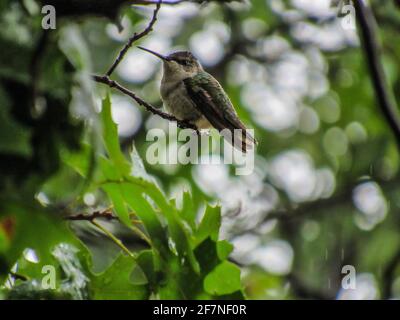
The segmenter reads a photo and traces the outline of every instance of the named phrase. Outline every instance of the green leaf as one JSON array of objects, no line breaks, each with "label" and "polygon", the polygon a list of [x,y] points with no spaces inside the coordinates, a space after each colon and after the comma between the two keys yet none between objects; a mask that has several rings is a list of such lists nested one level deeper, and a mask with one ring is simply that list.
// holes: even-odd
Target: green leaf
[{"label": "green leaf", "polygon": [[120,185],[125,202],[131,207],[142,222],[147,232],[150,236],[153,246],[156,250],[159,253],[165,258],[169,253],[168,244],[168,240],[165,229],[164,229],[158,216],[154,209],[144,197],[140,186],[132,183],[121,183]]},{"label": "green leaf", "polygon": [[132,283],[130,277],[132,272],[136,265],[132,258],[124,255],[120,254],[108,269],[101,273],[92,276],[91,280],[92,298],[100,300],[111,300],[122,299],[126,300],[131,299],[147,299],[149,295],[149,291],[147,285],[138,285]]},{"label": "green leaf", "polygon": [[133,177],[140,178],[149,182],[155,184],[155,181],[153,177],[152,177],[147,173],[143,163],[143,161],[138,153],[134,143],[133,142],[132,147],[130,154],[131,165],[132,171],[131,169],[131,174]]},{"label": "green leaf", "polygon": [[203,292],[202,285],[202,275],[194,271],[188,260],[184,261],[176,256],[172,256],[165,264],[163,267],[163,272],[161,276],[158,276],[158,293],[160,299],[196,299],[200,292]]},{"label": "green leaf", "polygon": [[113,122],[111,112],[111,103],[109,93],[103,101],[101,114],[103,129],[103,137],[105,146],[108,154],[111,160],[114,164],[114,170],[119,173],[119,177],[121,178],[129,175],[130,169],[130,165],[124,156],[120,148],[118,136],[117,125]]},{"label": "green leaf", "polygon": [[217,243],[209,237],[197,246],[195,250],[195,254],[201,266],[201,272],[203,276],[207,275],[210,271],[214,269],[221,261],[218,255],[217,248]]},{"label": "green leaf", "polygon": [[195,272],[200,272],[200,267],[193,252],[191,244],[191,238],[189,232],[185,227],[183,222],[180,217],[177,210],[171,203],[166,200],[164,195],[158,187],[154,184],[146,184],[146,190],[148,194],[155,202],[160,209],[162,213],[166,218],[168,222],[168,227],[169,233],[176,247],[176,249],[180,257],[187,257]]},{"label": "green leaf", "polygon": [[[25,248],[29,248],[34,250],[39,259],[40,265],[51,264],[54,260],[51,251],[58,243],[70,243],[75,245],[79,245],[78,241],[68,229],[65,222],[57,218],[46,210],[33,205],[29,207],[17,204],[10,204],[3,211],[15,217],[16,221],[15,234],[13,237],[6,256],[11,266],[21,255]],[[43,238],[45,234],[45,242]]]},{"label": "green leaf", "polygon": [[120,202],[118,206],[120,212],[123,220],[127,222],[126,215],[126,210],[123,209],[121,196],[117,199],[117,193],[122,193],[125,200],[143,222],[146,229],[150,236],[155,247],[162,253],[167,252],[164,248],[169,243],[162,226],[159,218],[153,207],[153,203],[150,203],[148,197],[153,201],[166,219],[168,223],[169,234],[180,257],[187,257],[195,271],[199,273],[200,269],[193,252],[191,245],[190,235],[186,229],[176,209],[165,197],[165,196],[158,187],[150,178],[145,171],[140,159],[135,151],[131,154],[132,159],[135,163],[131,175],[131,167],[121,151],[118,138],[117,127],[112,120],[111,113],[111,104],[109,95],[103,100],[102,113],[103,132],[106,149],[112,163],[110,163],[103,159],[100,162],[103,174],[108,182],[122,180],[126,182],[114,184],[112,189],[108,183],[105,191],[111,192],[114,201]]},{"label": "green leaf", "polygon": [[226,240],[222,240],[217,242],[217,253],[220,260],[224,260],[228,258],[229,254],[233,251],[233,245],[227,241]]},{"label": "green leaf", "polygon": [[213,295],[224,295],[232,293],[241,289],[240,274],[240,270],[235,264],[225,261],[220,264],[211,272],[205,277],[204,282],[204,287],[205,291]]},{"label": "green leaf", "polygon": [[[59,244],[69,244],[81,249],[80,243],[67,227],[66,222],[55,216],[54,212],[46,210],[34,204],[29,205],[22,203],[6,203],[0,212],[14,221],[14,226],[11,235],[11,240],[8,244],[3,258],[0,251],[0,274],[8,273],[13,265],[18,261],[18,272],[40,282],[44,275],[42,272],[44,265],[58,266],[59,264],[53,255],[53,251]],[[34,263],[25,259],[23,253],[29,248],[38,260]],[[57,273],[57,281],[60,280]]]},{"label": "green leaf", "polygon": [[86,178],[89,174],[94,156],[92,148],[86,144],[82,144],[82,149],[77,152],[66,151],[62,152],[62,157],[63,161],[77,172],[77,173]]},{"label": "green leaf", "polygon": [[139,253],[139,254],[137,258],[137,262],[140,267],[144,273],[146,277],[150,287],[154,290],[157,285],[158,281],[157,277],[157,273],[156,269],[154,265],[154,255],[153,250],[144,250]]},{"label": "green leaf", "polygon": [[218,238],[218,236],[221,220],[220,206],[213,207],[208,205],[206,209],[205,213],[195,234],[195,244],[197,245],[203,241],[208,237],[211,237],[215,242]]},{"label": "green leaf", "polygon": [[190,192],[186,191],[183,191],[182,200],[182,206],[181,210],[179,210],[180,215],[189,225],[193,230],[195,227],[196,210]]},{"label": "green leaf", "polygon": [[116,184],[107,184],[103,186],[104,190],[113,203],[113,207],[116,213],[121,220],[125,225],[130,226],[132,223],[130,217],[129,211],[125,203],[124,197],[123,197],[122,193],[123,191],[120,185]]}]

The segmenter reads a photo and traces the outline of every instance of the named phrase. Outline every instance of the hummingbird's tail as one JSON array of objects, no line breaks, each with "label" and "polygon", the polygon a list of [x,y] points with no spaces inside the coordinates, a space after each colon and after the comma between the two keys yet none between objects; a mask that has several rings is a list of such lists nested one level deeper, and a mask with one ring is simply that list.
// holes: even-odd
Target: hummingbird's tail
[{"label": "hummingbird's tail", "polygon": [[236,129],[231,130],[226,128],[227,129],[221,130],[221,134],[224,138],[227,141],[234,147],[238,150],[244,153],[248,151],[253,149],[258,142],[256,140],[248,131],[248,130],[244,128]]}]

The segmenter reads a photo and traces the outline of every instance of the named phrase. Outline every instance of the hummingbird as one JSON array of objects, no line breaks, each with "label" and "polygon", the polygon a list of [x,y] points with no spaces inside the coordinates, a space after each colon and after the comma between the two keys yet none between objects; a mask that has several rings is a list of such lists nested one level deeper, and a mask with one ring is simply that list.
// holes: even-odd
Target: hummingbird
[{"label": "hummingbird", "polygon": [[143,47],[138,46],[139,49],[149,52],[159,58],[163,61],[163,76],[161,81],[160,92],[166,111],[175,116],[178,120],[183,120],[195,125],[199,129],[207,129],[214,128],[218,130],[229,143],[244,153],[245,153],[257,143],[255,139],[248,133],[246,128],[239,118],[227,94],[217,80],[210,74],[205,71],[196,57],[190,51],[177,51],[166,56]]}]

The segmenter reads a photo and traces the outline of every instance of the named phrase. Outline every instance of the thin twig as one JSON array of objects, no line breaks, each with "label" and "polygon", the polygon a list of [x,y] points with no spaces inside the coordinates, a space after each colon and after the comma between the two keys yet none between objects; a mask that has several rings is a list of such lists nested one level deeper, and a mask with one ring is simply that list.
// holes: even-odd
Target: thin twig
[{"label": "thin twig", "polygon": [[[89,214],[84,214],[82,213],[65,217],[66,220],[75,221],[85,221],[92,222],[97,218],[102,218],[108,220],[108,221],[113,220],[119,220],[119,218],[112,213],[113,212],[108,209],[107,210],[101,211],[94,211],[93,213]],[[152,245],[150,240],[142,230],[134,225],[128,227],[129,229],[135,233],[150,246]],[[139,220],[135,220],[133,219],[131,220],[133,224],[136,224],[143,223]]]},{"label": "thin twig", "polygon": [[93,78],[96,82],[102,83],[107,85],[111,88],[115,88],[121,92],[127,95],[136,101],[140,105],[146,108],[150,112],[161,117],[162,118],[167,120],[177,122],[178,127],[190,129],[194,130],[199,134],[198,128],[194,125],[187,121],[177,119],[177,118],[170,114],[164,112],[156,108],[139,97],[135,93],[124,87],[117,82],[113,80],[111,80],[108,76],[104,76],[94,75]]},{"label": "thin twig", "polygon": [[128,228],[135,233],[145,241],[150,247],[152,246],[151,239],[139,228],[134,225],[132,225]]},{"label": "thin twig", "polygon": [[83,214],[81,213],[76,215],[68,216],[65,217],[66,220],[77,221],[92,221],[97,218],[103,218],[107,220],[118,220],[118,217],[114,215],[111,211],[107,210],[103,211],[95,211],[90,214]]},{"label": "thin twig", "polygon": [[156,108],[139,97],[135,93],[124,87],[115,81],[110,78],[111,75],[119,64],[123,59],[125,55],[134,42],[140,39],[149,34],[152,30],[154,25],[157,20],[157,15],[163,2],[162,0],[158,0],[156,7],[153,12],[153,16],[148,25],[143,31],[139,33],[135,33],[128,41],[119,53],[117,57],[114,62],[104,76],[96,75],[92,77],[94,81],[108,85],[111,88],[115,88],[121,92],[129,96],[148,111],[166,120],[176,122],[178,127],[190,129],[195,130],[197,134],[201,134],[195,125],[190,123],[190,122],[178,119],[172,115],[164,112]]},{"label": "thin twig", "polygon": [[159,0],[156,5],[156,7],[153,12],[153,16],[148,25],[143,31],[139,33],[133,33],[135,34],[131,37],[130,37],[128,41],[118,55],[114,62],[106,73],[107,76],[110,76],[122,60],[127,52],[134,42],[142,38],[151,32],[155,23],[157,20],[157,15],[160,9],[163,0]]},{"label": "thin twig", "polygon": [[393,94],[389,91],[380,57],[380,49],[377,37],[377,25],[375,19],[371,10],[365,5],[364,0],[355,0],[354,3],[361,33],[362,40],[371,76],[372,81],[379,105],[395,137],[400,149],[400,118]]},{"label": "thin twig", "polygon": [[117,238],[109,231],[100,224],[94,220],[91,221],[91,223],[101,230],[105,234],[117,245],[132,258],[136,260],[136,255],[129,250],[122,242],[122,241]]},{"label": "thin twig", "polygon": [[9,272],[9,273],[13,278],[17,280],[17,279],[23,281],[28,281],[29,279],[29,277],[25,275],[20,274],[12,271]]}]

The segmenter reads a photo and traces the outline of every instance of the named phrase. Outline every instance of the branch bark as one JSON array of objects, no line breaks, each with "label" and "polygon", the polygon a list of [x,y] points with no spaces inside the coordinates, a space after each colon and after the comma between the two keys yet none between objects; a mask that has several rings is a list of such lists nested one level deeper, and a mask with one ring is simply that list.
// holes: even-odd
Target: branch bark
[{"label": "branch bark", "polygon": [[133,92],[119,84],[117,81],[111,80],[108,76],[104,76],[94,75],[93,77],[94,81],[108,85],[110,88],[114,88],[118,90],[122,93],[130,97],[134,100],[140,105],[144,107],[148,111],[154,114],[159,116],[164,119],[175,122],[177,123],[178,127],[190,129],[194,130],[199,134],[198,128],[194,125],[186,121],[180,120],[170,114],[164,112],[158,109],[150,104],[139,97]]},{"label": "branch bark", "polygon": [[380,57],[380,48],[377,35],[377,25],[375,19],[371,10],[365,5],[364,0],[355,0],[354,3],[359,24],[361,37],[371,77],[371,79],[380,108],[394,135],[399,148],[400,150],[400,118],[394,97],[387,84],[383,68]]},{"label": "branch bark", "polygon": [[179,128],[193,129],[198,135],[200,133],[197,127],[189,122],[181,120],[170,114],[164,112],[158,109],[139,97],[133,92],[123,86],[114,80],[113,81],[110,77],[121,61],[122,61],[130,47],[132,46],[134,42],[144,37],[150,33],[153,29],[154,24],[157,20],[157,15],[160,9],[163,2],[162,0],[158,0],[156,4],[156,8],[154,9],[152,18],[146,28],[140,33],[136,33],[132,36],[121,50],[112,65],[104,75],[93,75],[92,78],[94,81],[108,85],[110,88],[114,88],[118,90],[122,93],[128,96],[134,100],[148,111],[166,120],[176,122]]},{"label": "branch bark", "polygon": [[[102,211],[95,211],[90,214],[85,214],[81,213],[74,215],[69,215],[64,217],[65,220],[74,221],[86,221],[91,223],[102,230],[107,235],[114,241],[125,251],[127,250],[121,246],[122,242],[118,239],[117,239],[112,235],[110,237],[110,233],[99,224],[96,221],[97,218],[101,218],[110,221],[114,220],[119,221],[121,220],[112,213],[111,209],[107,209]],[[132,225],[127,227],[137,235],[150,246],[152,245],[150,238],[139,228],[134,223],[142,223],[138,220],[131,219]]]},{"label": "branch bark", "polygon": [[144,37],[152,31],[154,25],[157,20],[157,15],[161,7],[162,0],[159,0],[156,5],[156,8],[154,9],[152,18],[150,22],[146,28],[141,32],[140,33],[136,33],[131,37],[130,37],[128,41],[118,55],[114,62],[106,73],[107,76],[110,76],[122,60],[127,52],[134,42]]},{"label": "branch bark", "polygon": [[97,218],[103,218],[107,220],[118,220],[118,217],[114,216],[112,212],[107,210],[105,211],[94,211],[93,213],[89,214],[82,214],[82,213],[74,215],[66,216],[65,218],[66,220],[75,221],[90,221],[90,222]]}]

